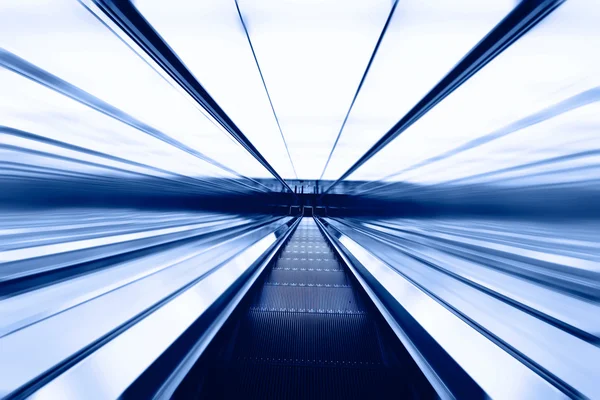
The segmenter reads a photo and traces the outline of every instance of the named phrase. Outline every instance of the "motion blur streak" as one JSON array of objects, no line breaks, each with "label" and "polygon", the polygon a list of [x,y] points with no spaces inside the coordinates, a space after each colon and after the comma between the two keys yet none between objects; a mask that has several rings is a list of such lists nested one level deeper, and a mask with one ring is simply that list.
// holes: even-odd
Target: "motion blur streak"
[{"label": "motion blur streak", "polygon": [[226,399],[497,398],[600,398],[600,51],[600,2],[591,0],[500,0],[496,1],[284,0],[135,0],[10,0],[0,3],[0,397],[9,399],[218,398]]}]

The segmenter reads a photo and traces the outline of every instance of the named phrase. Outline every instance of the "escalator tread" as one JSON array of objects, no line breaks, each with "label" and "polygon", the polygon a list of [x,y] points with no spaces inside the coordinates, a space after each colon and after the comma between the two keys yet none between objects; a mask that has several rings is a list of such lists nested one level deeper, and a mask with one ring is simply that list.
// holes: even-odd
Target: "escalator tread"
[{"label": "escalator tread", "polygon": [[355,293],[352,287],[298,286],[271,285],[266,284],[258,294],[254,307],[257,308],[265,308],[269,310],[285,311],[310,310],[326,312],[357,312],[364,311],[364,306]]},{"label": "escalator tread", "polygon": [[403,379],[398,371],[390,368],[374,367],[355,368],[351,367],[335,367],[321,366],[311,367],[284,365],[273,363],[236,363],[220,373],[214,374],[218,376],[210,389],[221,388],[215,391],[210,390],[203,392],[202,399],[280,399],[284,400],[307,399],[387,399],[410,398],[415,397],[409,385],[402,385]]},{"label": "escalator tread", "polygon": [[342,269],[317,269],[319,270],[303,268],[303,270],[295,269],[273,269],[270,273],[267,279],[267,283],[292,283],[305,284],[344,285],[349,286],[350,282]]},{"label": "escalator tread", "polygon": [[213,399],[311,399],[416,398],[402,363],[388,351],[377,324],[348,276],[345,268],[340,262],[312,218],[304,218],[266,275],[264,283],[251,298],[249,308],[236,322],[236,333],[232,335],[231,344],[198,384],[200,398]]},{"label": "escalator tread", "polygon": [[246,333],[238,338],[233,356],[233,360],[275,362],[279,364],[308,365],[382,365],[382,359],[375,326],[368,314],[326,314],[310,313],[266,312],[254,310],[248,313],[241,325],[241,332]]},{"label": "escalator tread", "polygon": [[342,266],[340,264],[336,259],[329,257],[311,257],[303,260],[302,258],[298,257],[283,257],[278,260],[276,266],[272,269],[297,269],[310,270],[329,269],[333,269],[342,270]]}]

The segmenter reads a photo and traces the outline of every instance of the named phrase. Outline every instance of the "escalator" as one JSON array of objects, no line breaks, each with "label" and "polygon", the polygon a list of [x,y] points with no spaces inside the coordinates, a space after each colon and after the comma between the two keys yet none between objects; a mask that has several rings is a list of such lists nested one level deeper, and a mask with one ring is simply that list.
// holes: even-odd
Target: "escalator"
[{"label": "escalator", "polygon": [[176,390],[174,398],[225,399],[289,399],[434,398],[436,393],[348,269],[340,260],[312,218],[305,217],[279,253],[233,313]]}]

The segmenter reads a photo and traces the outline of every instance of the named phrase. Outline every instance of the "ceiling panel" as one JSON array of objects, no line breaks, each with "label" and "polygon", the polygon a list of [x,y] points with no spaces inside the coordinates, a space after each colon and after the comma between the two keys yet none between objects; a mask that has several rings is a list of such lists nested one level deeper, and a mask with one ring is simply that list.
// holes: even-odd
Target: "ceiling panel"
[{"label": "ceiling panel", "polygon": [[196,78],[280,175],[285,178],[295,178],[294,169],[287,154],[286,148],[272,111],[255,62],[234,1],[212,0],[193,1],[187,0],[173,0],[166,3],[161,0],[138,0],[134,3],[138,9],[173,49]]},{"label": "ceiling panel", "polygon": [[600,178],[599,158],[600,144],[598,133],[600,126],[600,80],[597,73],[600,68],[600,53],[593,50],[600,47],[600,6],[584,0],[572,0],[565,3],[543,21],[444,100],[350,176],[349,180],[371,180],[379,182],[365,185],[356,192],[371,190],[387,182],[400,181],[417,184],[492,182],[496,184],[547,184],[589,179],[591,173]]},{"label": "ceiling panel", "polygon": [[329,1],[263,0],[240,0],[239,4],[260,64],[295,165],[300,179],[319,179],[328,156],[392,5],[391,0],[333,0]]},{"label": "ceiling panel", "polygon": [[507,15],[516,4],[515,0],[501,0],[490,2],[474,0],[459,0],[455,1],[437,0],[422,1],[414,0],[404,0],[399,2],[364,84],[353,108],[323,179],[337,179],[423,97],[472,48],[499,22]]},{"label": "ceiling panel", "polygon": [[[175,170],[185,170],[187,174],[200,176],[214,174],[214,168],[202,162],[195,166],[186,163],[191,156],[181,149],[154,138],[146,132],[117,121],[59,93],[67,86],[87,97],[106,104],[160,133],[164,138],[177,141],[202,157],[207,157],[243,176],[267,178],[272,175],[224,130],[205,116],[204,111],[176,85],[172,85],[122,41],[80,3],[69,0],[57,0],[50,2],[34,0],[23,1],[0,4],[0,47],[10,52],[1,55],[5,63],[10,57],[17,64],[30,65],[41,74],[50,73],[65,82],[49,90],[45,82],[31,83],[11,71],[2,86],[9,89],[2,92],[2,124],[84,147],[112,149],[124,158],[145,157],[145,163],[158,162],[157,151],[172,155],[169,168]],[[21,103],[32,107],[16,108]]]}]

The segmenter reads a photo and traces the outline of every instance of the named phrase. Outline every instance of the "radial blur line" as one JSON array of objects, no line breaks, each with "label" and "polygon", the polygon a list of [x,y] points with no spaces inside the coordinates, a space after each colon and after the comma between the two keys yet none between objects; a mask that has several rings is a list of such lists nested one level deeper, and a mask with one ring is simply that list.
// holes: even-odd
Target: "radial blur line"
[{"label": "radial blur line", "polygon": [[[74,145],[60,141],[48,138],[28,132],[0,125],[0,133],[52,145],[62,148],[78,152],[89,155],[95,156],[114,161],[138,167],[145,168],[158,172],[167,174],[182,179],[173,181],[178,183],[185,182],[200,187],[205,187],[207,181],[197,178],[191,177],[146,164],[141,163],[93,150]],[[227,186],[221,185],[224,189],[225,187],[229,190],[233,190],[230,184]],[[210,185],[216,185],[214,182]]]},{"label": "radial blur line", "polygon": [[289,150],[286,140],[281,128],[279,120],[276,113],[261,69],[248,31],[241,12],[239,5],[238,0],[234,0],[239,18],[244,30],[246,36],[254,59],[265,91],[274,117],[279,131],[285,147],[290,163],[294,172],[295,178],[298,179],[298,176],[292,159]]},{"label": "radial blur line", "polygon": [[[502,182],[523,178],[523,175],[503,177],[492,179],[488,178],[513,172],[522,172],[535,167],[550,166],[570,161],[579,160],[590,157],[596,157],[600,156],[600,150],[589,150],[577,153],[559,156],[538,161],[522,164],[488,172],[458,178],[429,186],[429,188],[438,188],[448,191],[452,189],[460,191],[464,194],[467,189],[466,185],[478,183],[472,181],[484,178],[486,184]],[[584,165],[586,166],[575,167],[557,170],[552,169],[534,173],[527,173],[526,178],[532,178],[547,175],[551,175],[555,176],[558,172],[567,172],[572,174],[589,170],[598,170],[598,165]],[[405,196],[423,189],[419,187],[413,187],[415,188],[403,190],[402,195]],[[376,189],[379,190],[393,185],[395,183],[391,182],[377,187]],[[448,185],[453,185],[458,183],[465,184],[451,189]],[[354,194],[362,194],[375,190],[370,189]]]},{"label": "radial blur line", "polygon": [[[90,369],[84,368],[89,361],[98,361],[96,355],[120,342],[123,334],[127,336],[138,329],[129,330],[140,322],[154,319],[157,311],[172,316],[184,317],[189,325],[201,315],[190,318],[189,310],[200,314],[250,269],[258,266],[255,262],[261,260],[265,251],[284,239],[283,235],[294,221],[291,217],[273,218],[260,226],[212,245],[203,254],[135,281],[82,303],[2,338],[2,360],[14,359],[14,366],[29,363],[27,368],[13,368],[0,376],[0,393],[4,396],[23,397],[43,387],[52,389],[54,385],[43,386],[51,382],[61,382],[83,368],[105,383],[107,375],[97,374],[98,364]],[[144,340],[136,340],[144,349],[145,358],[134,357],[129,359],[137,364],[141,361],[149,361],[135,376],[118,372],[119,379],[110,379],[110,385],[103,385],[102,390],[115,390],[114,384],[125,383],[122,378],[129,379],[121,390],[125,389],[150,363],[147,356],[157,358],[164,350],[150,352]],[[178,306],[182,314],[172,313],[172,303],[191,295],[192,299],[200,302],[200,306]],[[74,337],[67,337],[65,327],[71,323],[81,327],[81,321],[95,315],[81,330],[74,328],[79,334]],[[73,391],[77,386],[89,392],[90,386],[83,384],[84,380],[77,380],[60,398],[75,396]],[[47,352],[35,349],[36,344],[46,346],[51,342],[52,351]],[[174,340],[188,327],[166,324],[177,330]],[[202,287],[200,298],[192,291],[199,283]],[[102,398],[106,391],[96,391],[92,397]],[[32,334],[45,340],[28,341]],[[119,393],[105,397],[116,398]],[[149,331],[144,329],[146,339]],[[114,312],[106,312],[110,308]],[[27,348],[19,348],[20,344]]]},{"label": "radial blur line", "polygon": [[388,28],[399,0],[394,0],[390,12],[375,46],[356,91],[348,109],[330,152],[322,172],[319,179],[322,180],[344,129],[357,98],[364,83],[382,41]]},{"label": "radial blur line", "polygon": [[[570,271],[564,270],[562,284],[550,284],[550,274],[543,275],[543,267],[534,264],[539,258],[558,259],[561,255],[541,252],[535,254],[522,252],[526,249],[515,244],[507,245],[487,236],[485,241],[478,241],[464,234],[450,233],[442,229],[427,231],[427,224],[423,230],[423,224],[398,225],[396,221],[379,220],[372,223],[368,221],[345,221],[344,223],[387,244],[432,268],[440,271],[543,320],[581,339],[596,345],[600,343],[600,321],[590,319],[586,316],[598,314],[600,309],[589,287],[583,290],[583,285],[576,289],[571,278],[586,269],[585,273],[578,276],[580,281],[592,281],[597,272],[589,271],[595,266],[577,258],[565,259]],[[520,253],[528,259],[529,271],[507,268],[506,261]],[[497,256],[503,254],[504,268],[490,256],[489,251],[496,251]],[[555,248],[560,251],[560,245],[554,244]],[[537,272],[536,280],[533,276],[533,271]],[[564,290],[556,290],[559,286]],[[556,279],[558,274],[551,276]],[[478,255],[480,261],[475,261]]]},{"label": "radial blur line", "polygon": [[250,178],[241,175],[235,171],[216,161],[208,157],[202,153],[186,145],[141,121],[85,91],[54,75],[5,50],[0,48],[0,66],[5,68],[68,97],[101,113],[115,119],[162,141],[215,166],[246,180],[250,180],[255,185],[241,184],[248,187],[263,186],[267,192],[269,189],[260,183]]},{"label": "radial blur line", "polygon": [[[584,106],[600,101],[600,87],[596,87],[580,93],[547,108],[512,123],[498,130],[474,139],[455,148],[449,150],[441,154],[426,159],[406,168],[388,175],[379,180],[362,184],[353,189],[355,194],[361,194],[393,184],[395,182],[390,182],[386,184],[379,184],[377,183],[401,174],[451,157],[466,151],[488,143],[519,131],[526,128],[543,122]],[[464,179],[468,179],[468,177],[451,181],[453,182]],[[369,189],[366,188],[370,184],[375,186]],[[556,157],[557,161],[565,157]],[[539,163],[530,163],[529,165],[536,165]],[[358,190],[362,187],[366,187],[362,190]],[[520,168],[523,166],[513,167]]]},{"label": "radial blur line", "polygon": [[115,119],[185,151],[201,159],[237,175],[237,173],[211,159],[203,154],[182,144],[163,133],[129,115],[115,107],[92,95],[62,79],[52,74],[5,50],[0,48],[0,65],[10,70],[64,95]]},{"label": "radial blur line", "polygon": [[203,109],[255,158],[290,192],[294,192],[287,183],[269,163],[203,87],[169,46],[140,13],[130,1],[93,0],[103,13],[119,26],[121,30],[137,43],[143,51],[147,54],[185,90]]},{"label": "radial blur line", "polygon": [[566,0],[524,0],[485,37],[422,99],[404,116],[339,178],[323,191],[323,195],[340,182],[348,177],[376,154],[450,94],[512,44],[536,25]]},{"label": "radial blur line", "polygon": [[[426,363],[434,367],[434,372],[450,393],[444,398],[470,398],[474,396],[461,395],[465,381],[457,379],[458,374],[448,374],[448,366],[441,366],[439,361],[448,356],[456,361],[474,384],[486,393],[480,398],[566,398],[561,392],[535,370],[515,357],[494,338],[476,327],[450,304],[428,289],[432,286],[443,286],[437,282],[428,286],[411,277],[406,271],[415,262],[396,250],[389,252],[382,245],[363,233],[350,229],[337,220],[326,219],[325,224],[347,254],[353,257],[353,266],[360,271],[358,275],[366,279],[374,278],[377,282],[377,296],[381,298],[386,306],[405,331],[407,346],[415,346],[417,357],[422,357]],[[420,263],[418,270],[429,273]],[[434,338],[433,342],[424,341],[425,338]],[[503,378],[498,380],[500,370]],[[513,383],[508,385],[504,381]]]},{"label": "radial blur line", "polygon": [[[167,178],[159,177],[146,173],[139,172],[113,166],[106,165],[95,162],[88,161],[37,150],[12,145],[0,144],[0,149],[12,150],[22,153],[35,155],[53,159],[75,163],[123,173],[127,175],[139,176],[157,179],[162,181],[164,180],[180,184],[181,182],[170,180]],[[109,178],[91,174],[87,174],[82,172],[75,172],[62,170],[62,175],[73,175],[83,177],[87,177],[87,180],[91,181],[93,180],[111,182]],[[157,187],[157,189],[165,189],[165,185],[152,184],[148,184]],[[51,168],[45,167],[40,170],[44,172],[54,170]],[[15,163],[4,163],[7,165],[18,165]],[[231,187],[227,187],[228,190],[235,191]],[[26,164],[18,164],[22,166],[30,166]],[[225,187],[222,185],[213,185],[216,186]]]}]

